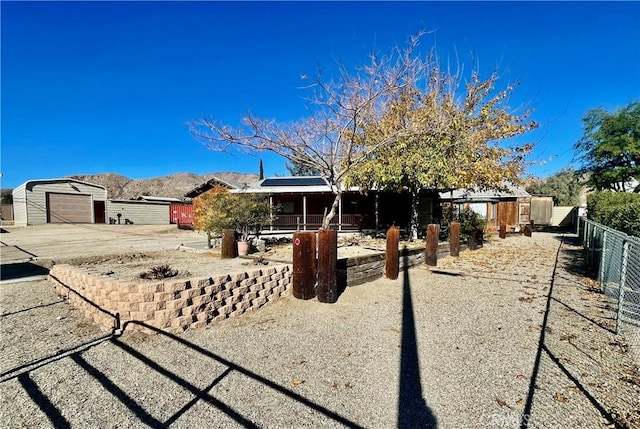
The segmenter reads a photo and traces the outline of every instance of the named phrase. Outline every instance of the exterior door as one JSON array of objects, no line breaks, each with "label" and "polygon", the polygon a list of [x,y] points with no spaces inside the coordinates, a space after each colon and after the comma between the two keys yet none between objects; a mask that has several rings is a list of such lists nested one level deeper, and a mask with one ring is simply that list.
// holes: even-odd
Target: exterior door
[{"label": "exterior door", "polygon": [[94,222],[102,224],[106,223],[105,208],[105,201],[94,201]]}]

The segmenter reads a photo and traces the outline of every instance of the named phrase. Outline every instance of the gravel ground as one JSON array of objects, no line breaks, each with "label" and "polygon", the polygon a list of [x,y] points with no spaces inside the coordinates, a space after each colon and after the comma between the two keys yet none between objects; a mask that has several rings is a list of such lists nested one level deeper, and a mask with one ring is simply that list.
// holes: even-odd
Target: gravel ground
[{"label": "gravel ground", "polygon": [[[138,334],[100,341],[97,329],[87,323],[43,281],[1,285],[3,355],[0,382],[1,422],[4,427],[323,427],[423,427],[456,428],[519,427],[524,413],[531,427],[555,428],[562,427],[639,427],[640,379],[622,339],[610,332],[614,308],[575,267],[581,257],[575,245],[563,244],[554,277],[554,263],[560,242],[558,235],[537,233],[531,238],[516,236],[487,243],[481,250],[439,260],[439,272],[420,267],[394,281],[384,279],[347,289],[333,305],[295,299],[291,295],[259,311],[176,336]],[[49,358],[38,365],[16,368],[40,358]]]}]

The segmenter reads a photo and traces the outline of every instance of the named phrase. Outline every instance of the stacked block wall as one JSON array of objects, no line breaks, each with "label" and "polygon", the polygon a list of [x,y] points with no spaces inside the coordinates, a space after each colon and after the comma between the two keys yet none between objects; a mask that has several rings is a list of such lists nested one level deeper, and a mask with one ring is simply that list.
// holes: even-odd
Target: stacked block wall
[{"label": "stacked block wall", "polygon": [[[184,279],[168,279],[152,282],[127,282],[100,273],[94,270],[75,267],[68,265],[55,265],[50,272],[49,278],[59,295],[65,296],[87,316],[105,330],[112,330],[116,324],[116,312],[123,326],[127,321],[139,321],[159,329],[177,332],[190,328],[203,327],[210,322],[224,319],[257,309],[276,300],[286,292],[291,283],[292,270],[290,265],[283,265],[211,277],[203,277]],[[133,324],[127,326],[126,332],[145,329],[139,325]]]}]

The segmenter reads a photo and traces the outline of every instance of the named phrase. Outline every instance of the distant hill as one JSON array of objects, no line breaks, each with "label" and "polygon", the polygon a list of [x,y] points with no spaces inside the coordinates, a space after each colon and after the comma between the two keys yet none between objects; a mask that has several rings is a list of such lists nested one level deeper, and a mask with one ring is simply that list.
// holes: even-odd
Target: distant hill
[{"label": "distant hill", "polygon": [[260,177],[256,174],[248,174],[229,172],[220,172],[201,175],[190,173],[177,173],[165,176],[147,179],[131,179],[115,173],[108,173],[88,175],[71,175],[67,177],[82,181],[100,185],[106,187],[109,199],[129,199],[136,198],[141,195],[146,195],[179,198],[184,198],[184,194],[214,177],[239,186],[256,182]]}]

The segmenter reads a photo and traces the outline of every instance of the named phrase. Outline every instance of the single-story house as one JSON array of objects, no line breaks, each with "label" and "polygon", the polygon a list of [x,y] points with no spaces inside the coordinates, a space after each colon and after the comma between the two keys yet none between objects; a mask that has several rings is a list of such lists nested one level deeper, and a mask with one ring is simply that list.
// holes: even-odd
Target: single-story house
[{"label": "single-story house", "polygon": [[22,226],[50,223],[105,223],[106,217],[105,211],[107,196],[106,187],[69,178],[60,179],[48,179],[30,180],[20,185],[13,190],[14,218],[15,225]]},{"label": "single-story house", "polygon": [[451,207],[459,209],[468,207],[487,220],[486,232],[496,231],[500,225],[507,225],[507,230],[518,230],[530,221],[531,205],[531,195],[522,188],[509,184],[506,191],[496,190],[488,190],[482,191],[467,189],[457,189],[439,193],[440,202],[444,209]]},{"label": "single-story house", "polygon": [[[330,209],[335,197],[330,186],[321,176],[295,176],[293,177],[273,177],[264,179],[247,187],[240,188],[219,180],[213,179],[186,194],[186,197],[193,198],[196,219],[198,215],[198,199],[207,192],[211,192],[217,187],[227,188],[229,192],[245,192],[265,195],[273,208],[277,220],[269,227],[270,231],[316,230],[320,227],[324,216]],[[337,213],[331,224],[340,231],[365,230],[385,230],[388,226],[396,225],[407,229],[411,216],[411,195],[407,193],[384,192],[374,191],[363,193],[356,188],[343,190]],[[437,194],[433,192],[423,192],[420,197],[419,206],[419,221],[423,230],[437,215]]]}]

